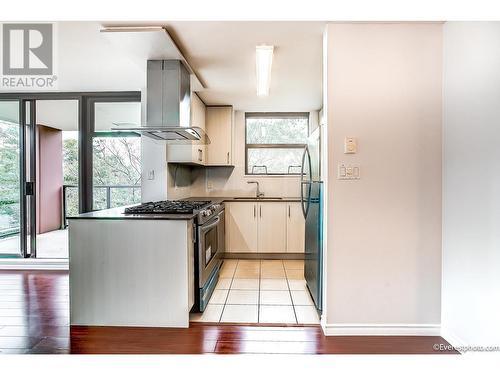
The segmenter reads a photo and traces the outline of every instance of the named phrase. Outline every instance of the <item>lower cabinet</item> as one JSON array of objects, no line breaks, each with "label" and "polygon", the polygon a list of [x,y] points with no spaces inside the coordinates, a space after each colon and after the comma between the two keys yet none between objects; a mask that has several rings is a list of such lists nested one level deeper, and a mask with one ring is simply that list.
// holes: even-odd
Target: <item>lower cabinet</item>
[{"label": "lower cabinet", "polygon": [[259,218],[258,219],[258,252],[267,253],[271,253],[286,252],[286,203],[277,202],[258,203]]},{"label": "lower cabinet", "polygon": [[258,246],[258,240],[257,233],[258,229],[257,210],[257,204],[252,202],[240,202],[234,203],[230,202],[225,204],[226,228],[226,252],[257,252]]},{"label": "lower cabinet", "polygon": [[301,203],[299,202],[291,202],[287,204],[287,223],[286,227],[287,245],[287,252],[292,253],[303,253],[305,248],[305,221],[302,210]]},{"label": "lower cabinet", "polygon": [[226,251],[241,253],[299,253],[304,252],[304,220],[299,202],[226,202]]}]

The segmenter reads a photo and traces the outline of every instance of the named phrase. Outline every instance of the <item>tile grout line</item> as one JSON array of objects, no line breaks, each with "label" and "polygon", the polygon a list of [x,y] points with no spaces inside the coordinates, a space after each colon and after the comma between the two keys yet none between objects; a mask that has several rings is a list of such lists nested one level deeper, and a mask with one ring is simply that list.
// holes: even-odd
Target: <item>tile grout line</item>
[{"label": "tile grout line", "polygon": [[219,318],[218,323],[221,323],[221,320],[224,312],[232,285],[234,278],[239,262],[239,260],[237,260],[236,265],[233,272],[231,279],[231,282],[229,286],[228,292],[226,296],[225,302],[224,302],[220,317]]},{"label": "tile grout line", "polygon": [[292,306],[296,322],[296,324],[300,324],[298,322],[297,314],[295,308],[295,304],[293,300],[292,294],[290,288],[288,277],[284,263],[283,262],[283,267],[285,272],[286,282],[287,282],[288,290],[292,304]]},{"label": "tile grout line", "polygon": [[262,261],[260,258],[259,263],[259,283],[258,296],[258,300],[257,309],[258,307],[257,314],[257,323],[260,323],[260,310],[261,302],[260,304],[261,296],[261,285],[262,267]]}]

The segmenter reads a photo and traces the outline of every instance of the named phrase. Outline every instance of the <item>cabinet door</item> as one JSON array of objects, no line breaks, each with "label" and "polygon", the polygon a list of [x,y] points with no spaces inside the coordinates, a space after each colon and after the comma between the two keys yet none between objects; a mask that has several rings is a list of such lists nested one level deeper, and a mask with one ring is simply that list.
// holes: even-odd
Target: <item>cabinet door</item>
[{"label": "cabinet door", "polygon": [[[191,100],[191,126],[196,127],[206,130],[206,107],[197,94],[193,92]],[[205,165],[206,163],[206,146],[201,144],[194,144],[192,147],[192,159],[195,163]]]},{"label": "cabinet door", "polygon": [[207,107],[206,112],[206,130],[211,142],[207,147],[207,164],[216,165],[231,165],[232,161],[232,154],[231,150],[232,140],[232,132],[233,112],[232,107]]},{"label": "cabinet door", "polygon": [[226,221],[227,225],[226,230],[229,230],[229,247],[225,249],[228,252],[257,252],[258,244],[257,240],[258,220],[257,214],[258,204],[253,202],[231,202],[229,205],[229,209],[226,213]]},{"label": "cabinet door", "polygon": [[291,203],[287,203],[287,252],[294,253],[303,253],[305,246],[305,219],[304,219],[300,202],[293,202]]},{"label": "cabinet door", "polygon": [[258,232],[259,252],[268,253],[275,253],[286,252],[286,203],[276,202],[267,202],[265,203],[259,203],[258,212],[259,219]]},{"label": "cabinet door", "polygon": [[[192,144],[182,145],[169,144],[167,147],[167,161],[170,162],[186,163],[204,165],[206,164],[206,146],[201,144]],[[191,126],[198,127],[205,130],[205,105],[193,91],[191,98]]]},{"label": "cabinet door", "polygon": [[202,128],[204,131],[206,128],[206,108],[204,104],[201,100],[196,93],[192,92],[191,99],[191,126],[196,127]]}]

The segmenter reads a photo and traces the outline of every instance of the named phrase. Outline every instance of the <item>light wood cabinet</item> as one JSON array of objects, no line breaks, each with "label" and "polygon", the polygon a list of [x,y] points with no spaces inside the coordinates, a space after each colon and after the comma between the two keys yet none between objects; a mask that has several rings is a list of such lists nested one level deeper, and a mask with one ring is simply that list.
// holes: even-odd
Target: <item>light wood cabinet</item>
[{"label": "light wood cabinet", "polygon": [[286,223],[286,251],[290,253],[303,253],[305,248],[305,221],[302,210],[301,203],[299,202],[287,202]]},{"label": "light wood cabinet", "polygon": [[226,203],[225,216],[226,214],[226,231],[228,231],[228,247],[226,244],[226,252],[258,252],[258,219],[257,215],[258,203],[250,202],[232,202],[230,203]]},{"label": "light wood cabinet", "polygon": [[[205,165],[207,161],[207,152],[206,145],[198,144],[177,145],[171,144],[167,146],[167,162]],[[192,93],[191,98],[191,120],[190,122],[192,127],[198,127],[206,131],[206,107],[197,94]]]},{"label": "light wood cabinet", "polygon": [[206,107],[206,131],[211,141],[211,143],[207,145],[207,165],[232,165],[232,145],[233,123],[233,108],[230,106],[223,106],[219,107]]},{"label": "light wood cabinet", "polygon": [[286,251],[286,203],[276,202],[258,203],[259,218],[258,223],[258,251],[264,253],[278,253]]},{"label": "light wood cabinet", "polygon": [[226,251],[240,253],[299,253],[304,252],[304,223],[300,203],[296,202],[226,202]]}]

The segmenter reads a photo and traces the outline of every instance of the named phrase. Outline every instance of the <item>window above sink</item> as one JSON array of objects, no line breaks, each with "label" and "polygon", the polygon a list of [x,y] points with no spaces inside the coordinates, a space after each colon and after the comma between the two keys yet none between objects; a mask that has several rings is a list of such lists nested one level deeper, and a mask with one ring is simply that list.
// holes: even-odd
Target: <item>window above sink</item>
[{"label": "window above sink", "polygon": [[307,141],[309,122],[309,113],[245,113],[245,147],[246,175],[300,175],[302,153]]}]

